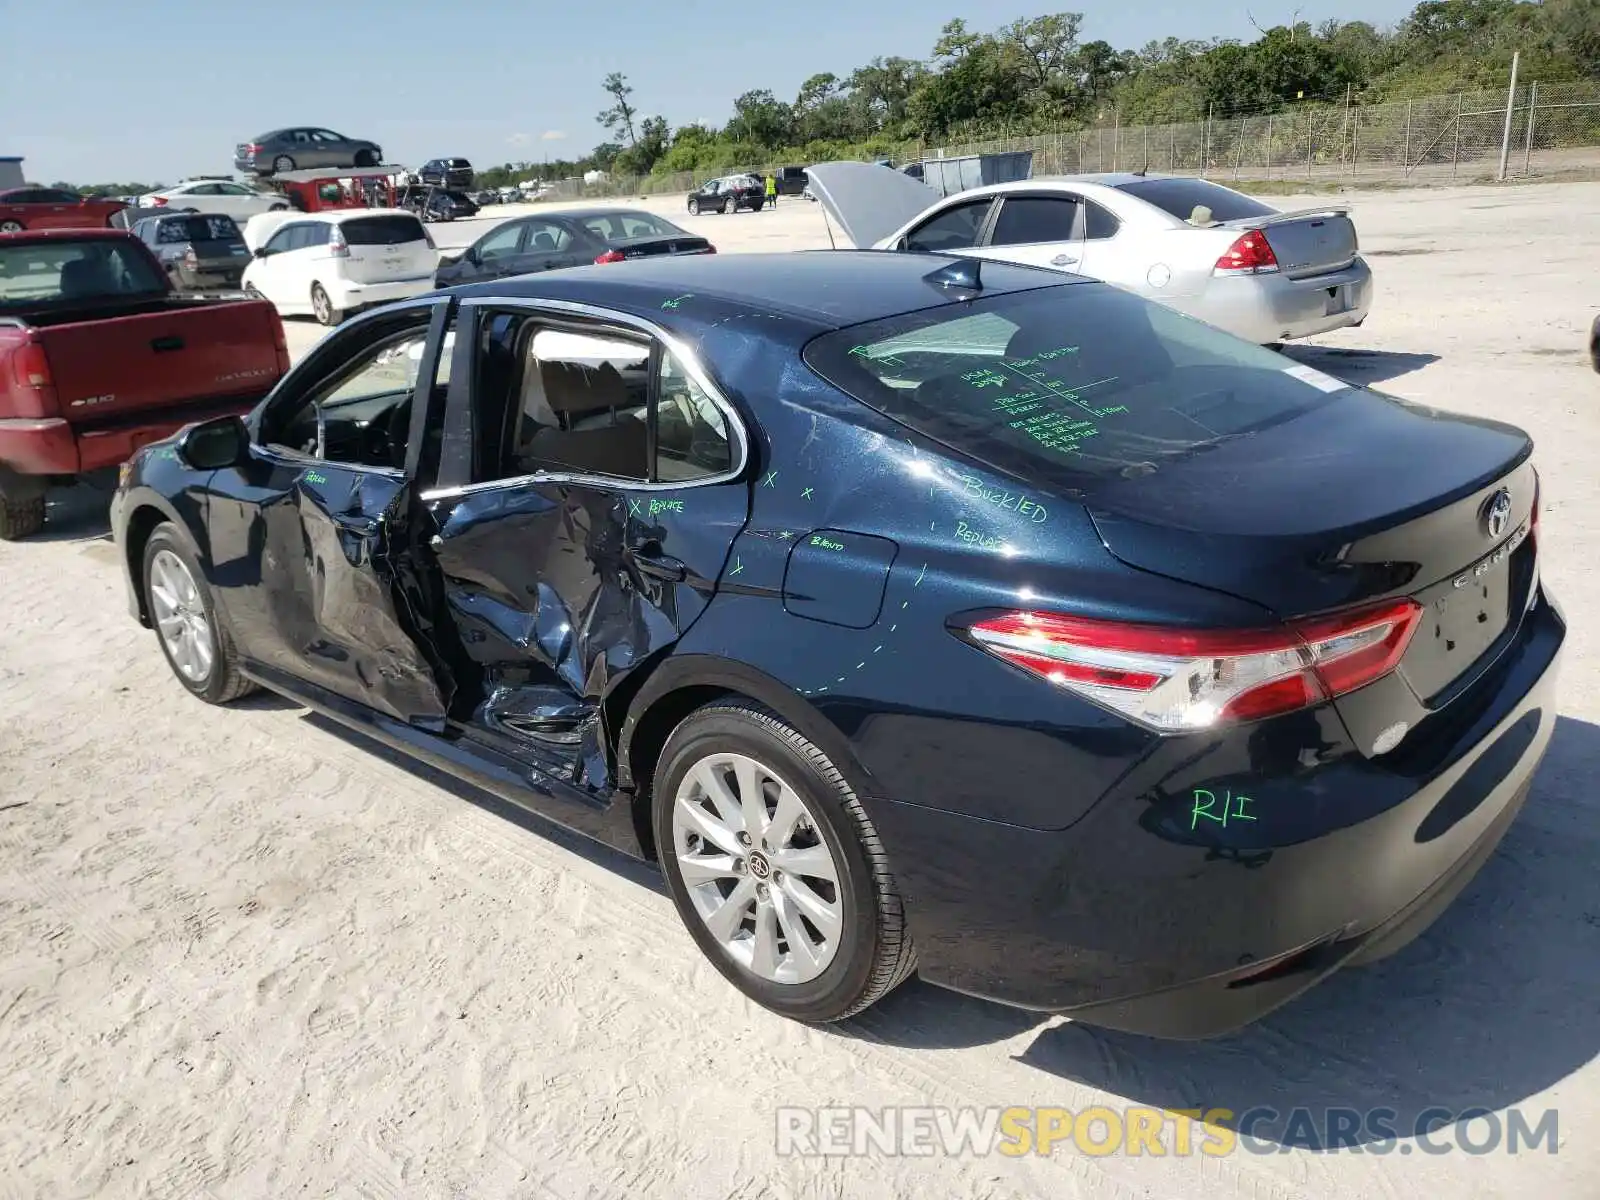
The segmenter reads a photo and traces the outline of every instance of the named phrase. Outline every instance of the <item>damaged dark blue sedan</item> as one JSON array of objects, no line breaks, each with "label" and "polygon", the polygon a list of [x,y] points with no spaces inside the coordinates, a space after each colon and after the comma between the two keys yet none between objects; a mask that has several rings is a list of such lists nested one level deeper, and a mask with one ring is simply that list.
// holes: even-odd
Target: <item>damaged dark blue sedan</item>
[{"label": "damaged dark blue sedan", "polygon": [[218,419],[143,451],[125,468],[112,513],[137,619],[152,628],[181,685],[216,704],[263,685],[584,834],[658,862],[700,948],[751,999],[794,1018],[826,1022],[863,1010],[908,976],[1101,1025],[1172,1037],[1212,1036],[1261,1017],[1339,967],[1388,955],[1414,937],[1463,889],[1515,819],[1556,720],[1552,689],[1566,625],[1538,576],[1538,482],[1525,433],[1358,389],[1109,286],[1020,266],[898,253],[822,252],[644,260],[464,287],[376,310],[331,333],[246,420]]}]

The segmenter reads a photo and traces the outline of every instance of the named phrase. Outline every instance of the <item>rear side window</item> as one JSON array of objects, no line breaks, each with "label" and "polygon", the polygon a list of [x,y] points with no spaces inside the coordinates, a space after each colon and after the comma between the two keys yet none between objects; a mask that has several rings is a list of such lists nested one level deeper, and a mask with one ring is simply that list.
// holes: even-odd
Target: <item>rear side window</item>
[{"label": "rear side window", "polygon": [[359,218],[343,222],[341,227],[346,243],[351,246],[379,246],[422,241],[427,237],[422,223],[414,216],[394,214]]},{"label": "rear side window", "polygon": [[803,357],[812,370],[875,410],[998,470],[1070,491],[1082,491],[1098,480],[1155,475],[1165,463],[1294,417],[1332,400],[1340,385],[1289,364],[1277,355],[1114,287],[1095,283],[1050,287],[927,310],[823,335],[808,344]]},{"label": "rear side window", "polygon": [[1212,220],[1227,221],[1272,215],[1276,210],[1249,197],[1208,181],[1183,178],[1143,179],[1118,185],[1119,189],[1146,201],[1181,221],[1189,221],[1197,206],[1210,209]]},{"label": "rear side window", "polygon": [[1003,246],[1074,241],[1079,204],[1075,199],[1050,197],[1022,197],[1004,199],[989,244]]}]

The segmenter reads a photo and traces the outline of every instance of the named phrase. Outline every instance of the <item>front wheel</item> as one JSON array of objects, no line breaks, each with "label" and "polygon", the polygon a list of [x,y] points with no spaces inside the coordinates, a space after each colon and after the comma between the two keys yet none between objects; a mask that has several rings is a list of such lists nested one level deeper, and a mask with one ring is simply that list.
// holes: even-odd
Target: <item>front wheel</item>
[{"label": "front wheel", "polygon": [[752,1000],[782,1015],[808,1022],[838,1021],[864,1010],[899,985],[915,967],[915,954],[884,849],[854,790],[824,752],[782,719],[760,707],[731,701],[708,704],[683,721],[668,740],[652,785],[653,827],[662,867],[676,907],[700,949],[729,981]]},{"label": "front wheel", "polygon": [[344,312],[334,307],[328,294],[320,283],[314,283],[311,292],[313,313],[320,324],[331,327],[340,324],[344,317]]},{"label": "front wheel", "polygon": [[228,632],[218,619],[212,597],[194,554],[176,525],[165,521],[153,531],[145,548],[142,577],[151,620],[165,656],[176,678],[194,695],[212,704],[225,704],[255,690],[257,686],[240,674],[238,657]]},{"label": "front wheel", "polygon": [[23,223],[14,219],[0,220],[0,233],[19,233],[24,231],[25,227]]},{"label": "front wheel", "polygon": [[45,497],[42,491],[37,494],[28,493],[18,496],[9,496],[0,489],[0,541],[17,541],[35,535],[43,529],[45,522]]},{"label": "front wheel", "polygon": [[268,212],[281,212],[287,210],[287,205],[282,203],[276,203],[269,206]]},{"label": "front wheel", "polygon": [[354,165],[359,168],[373,167],[377,165],[377,160],[371,151],[366,150],[362,150],[355,155]]},{"label": "front wheel", "polygon": [[700,211],[700,205],[698,200],[694,198],[689,198],[687,205],[687,210],[690,215],[699,215]]}]

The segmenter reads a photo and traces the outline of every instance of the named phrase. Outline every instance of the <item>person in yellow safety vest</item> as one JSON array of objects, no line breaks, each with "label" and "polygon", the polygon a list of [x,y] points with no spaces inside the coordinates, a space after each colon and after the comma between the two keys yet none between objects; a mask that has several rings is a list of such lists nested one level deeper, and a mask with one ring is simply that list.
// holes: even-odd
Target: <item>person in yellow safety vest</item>
[{"label": "person in yellow safety vest", "polygon": [[777,198],[777,184],[774,175],[768,173],[765,178],[765,205],[768,210],[775,209]]}]

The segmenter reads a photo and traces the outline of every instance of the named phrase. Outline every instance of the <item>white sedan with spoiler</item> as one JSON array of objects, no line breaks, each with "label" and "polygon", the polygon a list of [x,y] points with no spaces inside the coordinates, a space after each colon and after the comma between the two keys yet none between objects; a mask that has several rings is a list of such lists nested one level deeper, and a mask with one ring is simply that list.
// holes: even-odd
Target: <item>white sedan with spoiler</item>
[{"label": "white sedan with spoiler", "polygon": [[856,248],[949,253],[1052,268],[1104,280],[1260,344],[1280,343],[1363,323],[1371,305],[1372,279],[1347,208],[1338,205],[1283,213],[1246,195],[1207,180],[1137,174],[1107,174],[1043,178],[976,188],[945,198],[899,171],[866,162],[833,162],[807,168],[811,189],[833,222]]}]

